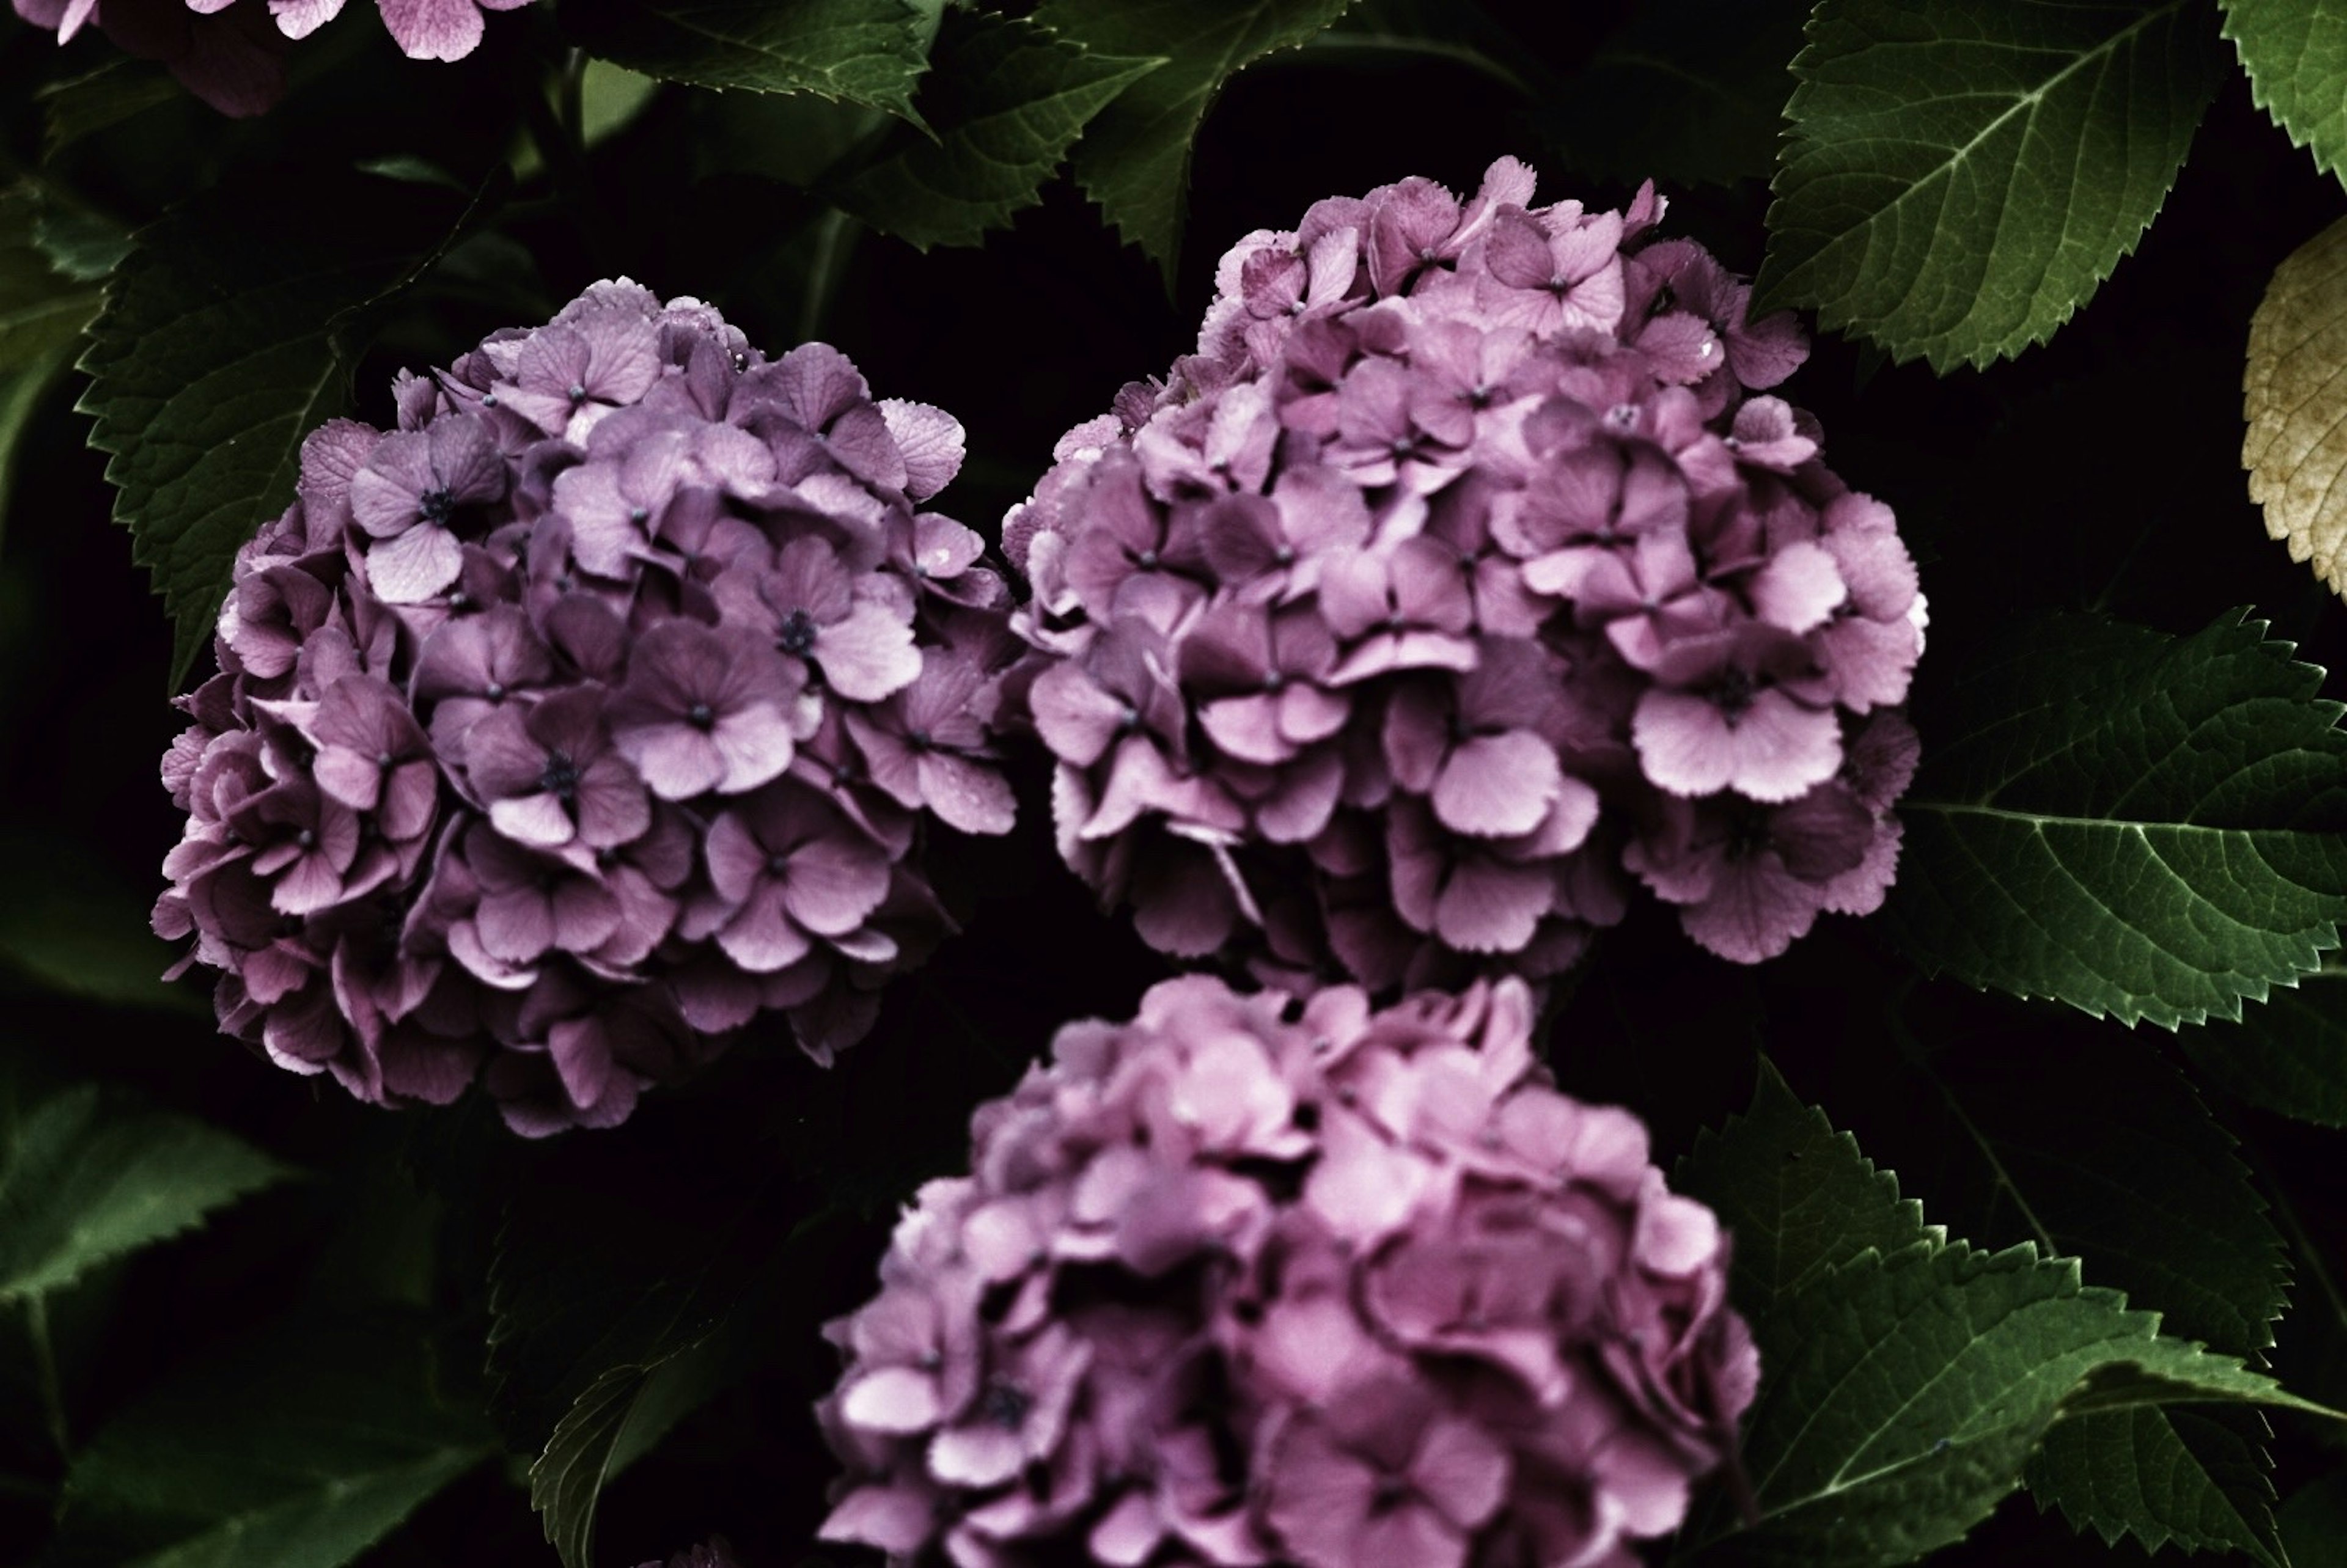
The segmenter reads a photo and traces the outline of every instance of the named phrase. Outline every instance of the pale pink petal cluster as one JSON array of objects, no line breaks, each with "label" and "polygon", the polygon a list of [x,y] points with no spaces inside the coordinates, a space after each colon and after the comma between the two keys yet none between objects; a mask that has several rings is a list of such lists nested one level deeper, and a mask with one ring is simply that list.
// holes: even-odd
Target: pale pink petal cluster
[{"label": "pale pink petal cluster", "polygon": [[1726,1301],[1727,1241],[1710,1210],[1668,1190],[1636,1118],[1563,1096],[1531,1056],[1529,988],[1514,978],[1376,1010],[1359,989],[1247,996],[1194,976],[1156,986],[1131,1022],[1071,1024],[1014,1093],[978,1110],[969,1173],[926,1185],[898,1226],[874,1300],[828,1327],[846,1367],[818,1414],[846,1467],[823,1537],[876,1547],[897,1564],[948,1562],[974,1568],[1079,1562],[1121,1568],[1512,1568],[1528,1563],[1632,1568],[1635,1543],[1679,1524],[1695,1482],[1730,1454],[1759,1373],[1749,1332]]}]

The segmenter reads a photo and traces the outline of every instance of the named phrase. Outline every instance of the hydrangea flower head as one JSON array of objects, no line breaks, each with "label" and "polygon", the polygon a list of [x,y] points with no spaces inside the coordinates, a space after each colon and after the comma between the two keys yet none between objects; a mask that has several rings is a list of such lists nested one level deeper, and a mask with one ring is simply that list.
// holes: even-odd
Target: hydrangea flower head
[{"label": "hydrangea flower head", "polygon": [[999,673],[1014,651],[1002,579],[979,564],[976,535],[922,506],[958,468],[961,428],[938,408],[874,400],[849,360],[821,343],[769,361],[708,307],[621,282],[597,285],[538,330],[498,333],[446,370],[398,380],[396,429],[332,421],[303,444],[297,501],[241,552],[215,642],[221,672],[182,702],[194,721],[163,759],[164,783],[189,817],[155,925],[215,969],[221,1026],[298,1072],[329,1071],[366,1102],[447,1102],[480,1075],[515,1127],[531,1133],[623,1120],[643,1087],[685,1071],[762,1009],[784,1009],[803,1047],[822,1061],[870,1027],[883,979],[922,957],[950,925],[921,869],[920,846],[935,823],[974,835],[1007,831],[1013,804],[989,746]]},{"label": "hydrangea flower head", "polygon": [[[134,56],[161,61],[191,93],[225,115],[246,118],[262,113],[282,97],[286,85],[284,56],[290,41],[301,40],[339,15],[346,0],[13,0],[20,18],[57,34],[60,43],[69,42],[84,25],[95,25]],[[483,10],[517,10],[533,0],[376,0],[384,26],[408,57],[450,61],[465,57],[477,46],[484,34]]]},{"label": "hydrangea flower head", "polygon": [[1633,1542],[1676,1528],[1696,1480],[1725,1459],[1758,1383],[1758,1353],[1726,1296],[1727,1241],[1709,1209],[1667,1190],[1635,1117],[1561,1095],[1531,1055],[1529,987],[1515,977],[1375,1009],[1358,988],[1245,996],[1199,975],[1158,985],[1131,1022],[1070,1025],[1015,1093],[976,1112],[970,1173],[926,1185],[897,1230],[876,1299],[828,1328],[847,1367],[818,1413],[847,1471],[821,1533],[913,1563],[1447,1568],[1524,1563],[1635,1564]]},{"label": "hydrangea flower head", "polygon": [[1824,911],[1870,911],[1891,880],[1914,735],[1897,711],[1922,643],[1923,600],[1887,507],[1844,487],[1822,463],[1816,422],[1770,394],[1807,353],[1790,314],[1747,320],[1748,290],[1694,243],[1655,237],[1664,203],[1646,187],[1624,212],[1533,202],[1532,171],[1503,158],[1467,202],[1420,179],[1313,206],[1295,231],[1254,233],[1225,255],[1195,353],[1061,439],[1055,466],[1005,522],[1005,546],[1035,590],[1014,623],[1033,651],[1014,686],[1057,764],[1054,803],[1061,854],[1109,904],[1130,903],[1143,938],[1177,957],[1240,949],[1264,978],[1296,985],[1337,971],[1376,989],[1443,982],[1497,968],[1539,976],[1567,965],[1642,882],[1706,948],[1744,962],[1779,953]]}]

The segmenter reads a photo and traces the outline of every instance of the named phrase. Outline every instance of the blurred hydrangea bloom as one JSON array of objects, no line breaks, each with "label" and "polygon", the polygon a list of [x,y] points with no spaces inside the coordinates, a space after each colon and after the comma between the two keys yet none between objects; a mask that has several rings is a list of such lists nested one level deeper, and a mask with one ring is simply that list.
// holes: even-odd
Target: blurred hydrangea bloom
[{"label": "blurred hydrangea bloom", "polygon": [[[286,41],[303,38],[341,13],[346,0],[13,0],[17,15],[68,42],[87,24],[96,24],[118,46],[136,57],[162,61],[189,90],[222,113],[241,118],[261,114],[284,94]],[[385,26],[406,56],[453,62],[470,54],[484,36],[483,10],[517,10],[533,0],[375,0]]]},{"label": "blurred hydrangea bloom", "polygon": [[510,1123],[528,1134],[622,1121],[643,1087],[687,1070],[761,1009],[784,1009],[802,1046],[821,1061],[869,1028],[884,978],[921,958],[950,925],[922,871],[920,844],[932,821],[974,835],[1007,831],[1013,802],[987,746],[999,671],[1015,653],[1003,581],[978,564],[979,537],[922,506],[959,467],[961,426],[938,408],[872,397],[851,362],[820,343],[768,361],[707,307],[620,282],[598,284],[541,329],[499,332],[446,370],[397,380],[395,430],[334,420],[303,443],[297,501],[241,551],[215,644],[222,671],[181,702],[194,721],[162,760],[165,784],[190,817],[155,923],[217,969],[221,1026],[298,1072],[329,1071],[366,1102],[448,1102],[481,1071]]},{"label": "blurred hydrangea bloom", "polygon": [[1758,1383],[1758,1352],[1726,1297],[1727,1241],[1709,1209],[1667,1191],[1636,1118],[1561,1095],[1530,1054],[1530,989],[1514,978],[1375,1010],[1358,988],[1242,997],[1210,977],[1188,977],[1153,988],[1133,1022],[1071,1024],[1015,1092],[975,1113],[971,1174],[927,1184],[896,1231],[875,1300],[827,1327],[847,1367],[818,1414],[846,1469],[823,1537],[876,1546],[897,1563],[1176,1564],[1490,1568],[1525,1563],[1635,1564],[1631,1543],[1677,1525],[1694,1480],[1724,1460]]},{"label": "blurred hydrangea bloom", "polygon": [[1054,803],[1061,851],[1109,904],[1130,903],[1146,941],[1185,958],[1243,945],[1262,978],[1293,985],[1337,969],[1374,988],[1446,983],[1498,967],[1537,977],[1569,964],[1641,880],[1706,948],[1743,962],[1778,954],[1824,911],[1871,911],[1891,880],[1914,736],[1897,712],[1922,644],[1923,600],[1888,507],[1847,489],[1821,462],[1816,423],[1770,395],[1807,354],[1791,315],[1747,320],[1748,290],[1694,243],[1653,236],[1665,205],[1648,186],[1624,212],[1532,205],[1533,171],[1502,159],[1468,202],[1421,178],[1313,206],[1296,231],[1253,233],[1224,257],[1196,353],[1061,439],[1055,466],[1005,522],[1006,549],[1035,590],[1015,623],[1034,651],[1013,687],[1058,762]]},{"label": "blurred hydrangea bloom", "polygon": [[[736,1568],[729,1544],[722,1538],[715,1538],[706,1543],[696,1545],[672,1555],[666,1563],[665,1568]],[[664,1568],[661,1563],[656,1560],[641,1564],[639,1568]]]}]

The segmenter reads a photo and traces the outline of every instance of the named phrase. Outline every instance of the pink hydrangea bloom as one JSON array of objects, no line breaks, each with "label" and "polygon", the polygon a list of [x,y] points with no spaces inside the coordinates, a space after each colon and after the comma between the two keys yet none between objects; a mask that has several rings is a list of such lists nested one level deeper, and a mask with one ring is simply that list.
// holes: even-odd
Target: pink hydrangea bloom
[{"label": "pink hydrangea bloom", "polygon": [[1848,490],[1822,463],[1815,422],[1771,395],[1807,351],[1790,315],[1747,320],[1748,290],[1693,243],[1654,237],[1665,204],[1648,187],[1624,213],[1532,203],[1532,171],[1502,159],[1466,202],[1422,179],[1315,205],[1294,231],[1251,234],[1224,257],[1196,353],[1064,437],[1034,496],[1005,519],[1005,546],[1035,590],[1013,623],[1032,651],[1012,687],[1058,764],[1054,799],[1061,853],[1108,904],[1130,903],[1147,941],[1184,958],[1237,949],[1264,979],[1296,986],[1338,973],[1380,989],[1503,969],[1537,977],[1569,964],[1642,881],[1706,948],[1745,962],[1779,953],[1825,910],[1861,913],[1879,904],[1896,864],[1898,783],[1860,790],[1850,770],[1862,731],[1894,751],[1913,739],[1896,712],[1922,645],[1923,600],[1887,507]]},{"label": "pink hydrangea bloom", "polygon": [[846,1370],[817,1413],[846,1469],[822,1536],[878,1548],[894,1563],[1447,1568],[1524,1563],[1635,1564],[1635,1542],[1676,1527],[1696,1481],[1727,1457],[1759,1376],[1752,1338],[1725,1298],[1727,1240],[1708,1208],[1668,1191],[1635,1116],[1567,1099],[1532,1059],[1530,989],[1516,978],[1375,1010],[1359,989],[1246,996],[1194,976],[1157,986],[1131,1022],[1071,1024],[1014,1093],[975,1112],[970,1173],[928,1184],[900,1223],[870,1303],[828,1327]]},{"label": "pink hydrangea bloom", "polygon": [[329,1072],[370,1102],[446,1102],[479,1076],[523,1132],[621,1121],[645,1087],[682,1074],[763,1008],[785,1009],[804,1048],[824,1061],[870,1026],[885,977],[918,960],[949,927],[922,871],[921,843],[936,826],[997,835],[1012,825],[1012,797],[990,749],[1010,597],[964,527],[920,507],[958,467],[960,426],[934,407],[875,401],[846,356],[815,343],[768,361],[706,306],[600,283],[536,332],[498,333],[449,368],[396,384],[397,430],[333,421],[304,442],[297,502],[241,551],[215,643],[222,671],[183,702],[194,721],[163,759],[164,784],[189,817],[155,925],[215,969],[221,1025],[298,1072]]},{"label": "pink hydrangea bloom", "polygon": [[[190,91],[223,114],[241,118],[261,114],[282,97],[286,84],[284,56],[289,41],[302,39],[340,14],[344,0],[13,0],[17,15],[68,42],[84,25],[96,25],[128,54],[163,62]],[[411,58],[453,61],[471,54],[484,36],[483,10],[517,10],[533,0],[376,0],[383,21],[404,53]]]}]

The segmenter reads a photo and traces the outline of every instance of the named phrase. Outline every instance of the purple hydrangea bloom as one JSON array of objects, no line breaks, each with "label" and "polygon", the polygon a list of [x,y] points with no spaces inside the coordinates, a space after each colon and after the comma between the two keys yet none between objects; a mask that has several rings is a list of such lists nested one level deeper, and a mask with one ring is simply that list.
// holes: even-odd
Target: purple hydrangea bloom
[{"label": "purple hydrangea bloom", "polygon": [[[1235,950],[1264,980],[1294,987],[1343,976],[1381,991],[1506,970],[1538,978],[1571,963],[1642,882],[1712,951],[1747,963],[1780,953],[1824,911],[1871,911],[1891,881],[1912,735],[1900,714],[1926,620],[1913,565],[1886,507],[1847,489],[1822,463],[1815,421],[1770,395],[1807,353],[1791,315],[1747,320],[1748,289],[1694,243],[1654,237],[1665,203],[1647,187],[1624,213],[1532,203],[1532,170],[1503,158],[1469,201],[1419,179],[1314,206],[1295,231],[1254,233],[1225,255],[1195,354],[1061,439],[1053,468],[1004,522],[1005,548],[1034,589],[1012,624],[1031,651],[1009,688],[1058,763],[1053,796],[1061,850],[1107,904],[1132,904],[1143,938],[1179,957]],[[1863,764],[1868,748],[1908,764]]]},{"label": "purple hydrangea bloom", "polygon": [[1153,989],[1133,1021],[1071,1024],[1014,1093],[975,1112],[970,1173],[926,1185],[897,1227],[874,1300],[827,1327],[846,1368],[817,1414],[846,1469],[822,1536],[878,1548],[895,1563],[1451,1568],[1526,1563],[1635,1564],[1635,1542],[1678,1525],[1695,1481],[1727,1459],[1758,1381],[1758,1352],[1726,1296],[1727,1240],[1709,1209],[1668,1191],[1635,1117],[1564,1097],[1532,1057],[1530,988],[1515,977],[1376,1009],[1359,988],[1242,996],[1212,978],[1186,977]]},{"label": "purple hydrangea bloom", "polygon": [[[285,93],[287,41],[302,39],[342,12],[343,0],[12,0],[17,15],[68,42],[86,25],[98,26],[116,44],[136,57],[161,61],[189,90],[220,113],[240,118],[257,116],[274,105]],[[469,56],[484,36],[483,10],[512,10],[529,5],[533,0],[376,0],[384,26],[408,57],[452,61]]]},{"label": "purple hydrangea bloom", "polygon": [[217,968],[221,1024],[295,1071],[330,1072],[364,1101],[445,1102],[482,1080],[516,1128],[532,1134],[623,1120],[645,1087],[684,1073],[762,1009],[784,1009],[803,1048],[823,1061],[870,1027],[884,978],[919,960],[951,927],[921,867],[930,832],[1005,833],[1014,804],[991,749],[1000,680],[1020,647],[1008,631],[1009,593],[968,528],[921,506],[959,466],[961,427],[937,408],[873,399],[850,362],[820,343],[768,361],[703,304],[600,283],[535,333],[500,333],[446,370],[396,384],[397,429],[333,421],[304,442],[297,502],[242,549],[215,639],[221,672],[181,702],[193,721],[163,758],[164,784],[190,818],[155,916],[159,933],[195,940],[188,961]]}]

